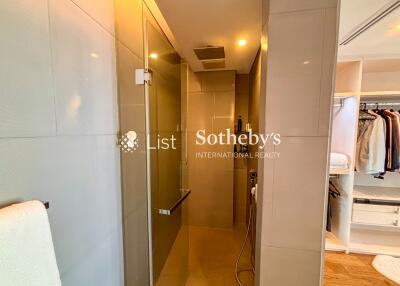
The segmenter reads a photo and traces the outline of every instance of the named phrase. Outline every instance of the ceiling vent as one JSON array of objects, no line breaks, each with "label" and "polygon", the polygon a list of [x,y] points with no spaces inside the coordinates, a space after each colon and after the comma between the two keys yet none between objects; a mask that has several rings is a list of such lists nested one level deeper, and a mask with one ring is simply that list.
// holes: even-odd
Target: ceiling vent
[{"label": "ceiling vent", "polygon": [[380,10],[369,18],[359,26],[352,32],[343,39],[339,44],[343,46],[348,44],[358,37],[363,33],[369,29],[398,8],[400,7],[400,0],[396,1],[394,1],[389,4],[385,6]]},{"label": "ceiling vent", "polygon": [[216,69],[225,68],[225,56],[224,47],[218,46],[204,46],[206,47],[194,48],[194,52],[199,60],[202,62],[204,68],[207,69]]}]

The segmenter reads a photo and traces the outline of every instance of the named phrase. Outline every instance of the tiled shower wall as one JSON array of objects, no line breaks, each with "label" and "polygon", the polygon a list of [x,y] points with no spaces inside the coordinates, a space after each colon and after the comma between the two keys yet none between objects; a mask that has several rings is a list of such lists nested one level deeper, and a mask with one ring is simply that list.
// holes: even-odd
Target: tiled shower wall
[{"label": "tiled shower wall", "polygon": [[281,154],[279,159],[271,160],[265,159],[263,165],[262,225],[260,231],[261,253],[260,258],[259,285],[282,286],[314,286],[321,285],[321,271],[323,263],[323,250],[326,196],[328,177],[328,152],[329,148],[331,107],[333,95],[333,74],[336,60],[337,28],[337,0],[272,0],[263,2],[264,26],[263,33],[264,39],[268,39],[268,45],[263,45],[261,96],[266,98],[265,115],[259,117],[264,121],[266,133],[272,132],[281,133],[283,143],[274,149]]},{"label": "tiled shower wall", "polygon": [[196,152],[224,152],[233,151],[233,145],[196,145],[196,130],[204,129],[208,134],[212,132],[216,134],[229,128],[233,134],[234,130],[235,83],[235,71],[193,73],[189,70],[188,75],[187,123],[188,133],[188,171],[189,187],[192,191],[188,208],[188,219],[190,225],[228,228],[233,226],[233,203],[234,165],[233,158],[221,159],[196,158]]},{"label": "tiled shower wall", "polygon": [[[241,224],[246,223],[246,206],[248,199],[247,193],[248,175],[248,163],[249,159],[243,158],[235,158],[234,161],[234,222]],[[243,123],[243,131],[247,122],[249,122],[248,117],[249,91],[249,74],[236,74],[235,93],[235,125],[237,125],[238,118],[240,115]]]},{"label": "tiled shower wall", "polygon": [[[118,118],[117,89],[119,89],[122,106],[121,117],[123,122],[132,122],[121,127],[125,130],[133,128],[139,132],[144,130],[142,90],[131,85],[134,68],[143,66],[140,4],[134,1],[114,0],[91,1],[87,0],[14,0],[0,2],[1,59],[0,78],[0,204],[5,205],[11,202],[34,199],[50,201],[49,215],[58,264],[63,285],[94,285],[98,286],[123,285],[123,261],[120,170],[120,156],[116,141]],[[147,275],[147,248],[145,227],[146,212],[144,175],[140,164],[144,165],[144,156],[141,152],[136,164],[131,160],[124,161],[140,179],[123,181],[132,191],[124,193],[125,206],[124,210],[125,236],[135,242],[127,245],[129,253],[127,263],[131,268],[129,275],[133,276],[131,285],[146,285]],[[118,69],[120,81],[118,87],[116,72],[116,34],[119,63]],[[123,120],[136,113],[139,118]],[[115,28],[114,11],[117,16],[117,23]]]}]

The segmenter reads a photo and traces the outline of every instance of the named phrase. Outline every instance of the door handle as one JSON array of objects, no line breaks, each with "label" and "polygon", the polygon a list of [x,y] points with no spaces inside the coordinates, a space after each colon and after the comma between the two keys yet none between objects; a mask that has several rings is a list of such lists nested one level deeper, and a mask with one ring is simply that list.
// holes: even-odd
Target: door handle
[{"label": "door handle", "polygon": [[186,200],[189,195],[190,195],[191,191],[190,189],[182,189],[181,192],[181,196],[179,199],[171,208],[167,209],[160,209],[158,210],[160,215],[162,215],[171,216],[174,211]]}]

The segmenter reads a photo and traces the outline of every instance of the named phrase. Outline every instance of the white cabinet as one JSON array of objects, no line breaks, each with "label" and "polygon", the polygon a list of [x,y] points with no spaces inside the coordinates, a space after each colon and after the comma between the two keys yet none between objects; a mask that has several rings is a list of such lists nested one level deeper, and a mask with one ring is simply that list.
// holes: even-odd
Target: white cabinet
[{"label": "white cabinet", "polygon": [[352,222],[354,223],[370,225],[376,225],[394,227],[400,227],[399,222],[400,218],[399,211],[400,208],[397,206],[386,206],[366,204],[361,204],[355,203],[353,206],[353,211]]}]

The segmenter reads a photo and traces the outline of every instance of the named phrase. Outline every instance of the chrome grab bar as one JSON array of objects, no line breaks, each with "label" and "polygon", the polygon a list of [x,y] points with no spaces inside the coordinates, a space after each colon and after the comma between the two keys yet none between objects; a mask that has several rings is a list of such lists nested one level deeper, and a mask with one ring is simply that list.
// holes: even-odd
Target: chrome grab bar
[{"label": "chrome grab bar", "polygon": [[181,196],[179,200],[169,209],[160,209],[158,210],[160,215],[165,215],[170,216],[175,210],[176,209],[181,205],[186,198],[190,195],[191,191],[190,189],[182,189],[181,192]]}]

